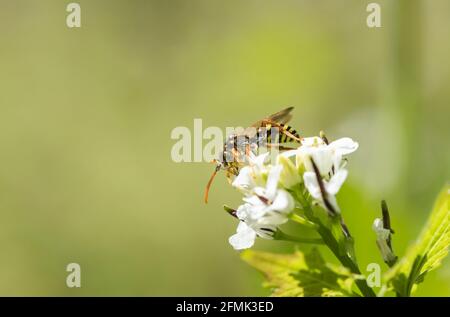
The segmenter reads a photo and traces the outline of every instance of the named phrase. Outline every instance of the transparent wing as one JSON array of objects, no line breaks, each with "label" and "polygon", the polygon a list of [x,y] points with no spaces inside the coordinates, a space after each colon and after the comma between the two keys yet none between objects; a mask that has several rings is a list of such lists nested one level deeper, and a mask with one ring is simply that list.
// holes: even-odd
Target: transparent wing
[{"label": "transparent wing", "polygon": [[263,119],[264,120],[260,120],[252,125],[252,127],[260,127],[262,124],[262,122],[272,122],[280,124],[285,124],[290,121],[292,117],[292,113],[291,113],[294,108],[295,107],[288,107]]},{"label": "transparent wing", "polygon": [[280,111],[269,116],[267,119],[269,121],[285,124],[291,120],[292,116],[292,114],[291,113],[294,108],[295,107],[289,107]]}]

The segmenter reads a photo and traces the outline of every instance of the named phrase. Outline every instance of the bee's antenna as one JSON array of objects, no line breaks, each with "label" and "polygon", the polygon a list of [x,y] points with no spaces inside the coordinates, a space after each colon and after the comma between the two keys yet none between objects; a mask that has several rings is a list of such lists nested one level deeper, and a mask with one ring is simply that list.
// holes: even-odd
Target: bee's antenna
[{"label": "bee's antenna", "polygon": [[208,197],[210,188],[214,178],[217,173],[220,169],[220,165],[217,165],[208,182],[205,189],[204,200],[205,204],[209,203],[208,202]]}]

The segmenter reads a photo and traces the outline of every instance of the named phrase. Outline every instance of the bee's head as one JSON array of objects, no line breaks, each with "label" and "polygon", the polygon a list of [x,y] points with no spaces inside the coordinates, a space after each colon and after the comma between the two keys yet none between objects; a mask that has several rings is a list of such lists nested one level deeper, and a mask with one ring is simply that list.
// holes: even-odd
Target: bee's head
[{"label": "bee's head", "polygon": [[227,158],[225,152],[220,152],[218,156],[218,159],[214,159],[212,162],[216,165],[216,172],[217,172],[222,169],[225,169],[227,165]]},{"label": "bee's head", "polygon": [[220,160],[213,160],[213,162],[215,165],[215,172],[217,172],[224,168],[224,163]]}]

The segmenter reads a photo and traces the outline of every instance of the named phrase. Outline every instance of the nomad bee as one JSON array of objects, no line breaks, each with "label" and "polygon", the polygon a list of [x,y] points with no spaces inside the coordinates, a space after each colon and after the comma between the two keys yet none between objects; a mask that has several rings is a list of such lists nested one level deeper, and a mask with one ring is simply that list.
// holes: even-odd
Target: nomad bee
[{"label": "nomad bee", "polygon": [[276,147],[280,150],[287,150],[292,148],[283,146],[284,143],[295,142],[299,143],[301,139],[297,131],[286,123],[292,118],[291,112],[294,107],[289,107],[254,123],[248,128],[236,132],[228,136],[224,144],[224,149],[220,154],[218,159],[213,161],[217,165],[207,184],[204,197],[205,203],[207,203],[209,190],[213,180],[218,171],[225,170],[228,180],[233,176],[237,176],[241,167],[245,164],[247,158],[250,153],[255,153],[259,147]]}]

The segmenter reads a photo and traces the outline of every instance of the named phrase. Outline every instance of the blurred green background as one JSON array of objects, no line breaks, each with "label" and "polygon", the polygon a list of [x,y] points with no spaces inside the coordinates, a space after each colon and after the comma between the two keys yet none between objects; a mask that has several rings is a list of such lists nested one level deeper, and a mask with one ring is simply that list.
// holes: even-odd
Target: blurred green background
[{"label": "blurred green background", "polygon": [[[289,105],[296,106],[293,125],[305,135],[315,135],[323,128],[330,140],[349,135],[361,144],[349,161],[350,176],[338,198],[356,242],[357,254],[363,269],[369,262],[381,262],[370,227],[374,218],[380,215],[379,200],[387,199],[393,218],[395,250],[401,255],[423,226],[437,193],[449,178],[448,118],[450,113],[450,4],[447,0],[421,1],[376,1],[382,6],[382,28],[368,28],[366,7],[371,1],[354,0],[338,1],[263,0],[77,1],[82,7],[82,28],[70,29],[65,25],[67,1],[0,0],[0,249],[0,295],[198,295],[221,296],[268,295],[269,291],[261,288],[262,276],[242,262],[226,241],[238,224],[221,209],[223,202],[236,207],[241,196],[228,186],[223,174],[214,182],[208,206],[202,203],[203,188],[214,166],[206,163],[174,163],[170,157],[172,129],[178,126],[193,127],[193,118],[203,118],[203,126],[243,126]],[[448,259],[441,268],[428,276],[416,295],[450,296],[450,267]],[[67,289],[65,268],[70,261],[81,264],[82,288]],[[256,249],[290,251],[295,246],[276,242],[257,241]]]}]

